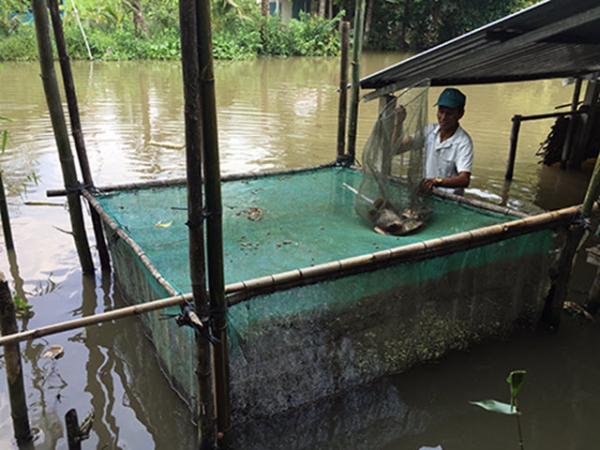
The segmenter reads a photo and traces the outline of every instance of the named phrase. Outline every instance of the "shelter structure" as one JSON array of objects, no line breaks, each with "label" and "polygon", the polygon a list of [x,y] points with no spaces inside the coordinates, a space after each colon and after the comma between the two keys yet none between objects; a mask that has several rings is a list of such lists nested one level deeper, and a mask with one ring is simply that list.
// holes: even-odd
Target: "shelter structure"
[{"label": "shelter structure", "polygon": [[[361,79],[360,88],[371,90],[362,97],[366,102],[378,98],[386,100],[389,94],[414,85],[426,79],[434,86],[499,83],[559,78],[573,78],[575,86],[571,111],[564,113],[552,113],[539,116],[514,116],[513,121],[513,135],[511,139],[511,154],[515,151],[520,121],[557,116],[578,116],[578,128],[574,120],[566,133],[559,159],[562,167],[579,167],[592,141],[592,131],[596,122],[596,114],[598,99],[598,73],[600,69],[600,5],[595,0],[547,0],[470,32]],[[513,154],[509,159],[506,179],[512,179]],[[587,81],[587,86],[581,103],[579,99],[582,81]]]}]

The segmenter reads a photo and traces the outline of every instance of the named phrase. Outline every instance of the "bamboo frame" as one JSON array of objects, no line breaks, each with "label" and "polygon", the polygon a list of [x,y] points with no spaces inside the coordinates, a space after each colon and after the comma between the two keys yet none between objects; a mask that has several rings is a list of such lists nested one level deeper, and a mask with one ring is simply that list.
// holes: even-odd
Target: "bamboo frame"
[{"label": "bamboo frame", "polygon": [[82,189],[81,194],[88,202],[106,224],[114,233],[128,245],[159,284],[163,287],[173,296],[179,295],[175,289],[160,273],[153,265],[148,257],[138,244],[130,237],[123,230],[106,212],[90,192],[86,189]]},{"label": "bamboo frame", "polygon": [[[76,92],[65,39],[57,0],[48,0],[48,7],[50,11],[52,25],[54,30],[55,42],[59,58],[63,82],[71,125],[71,130],[75,146],[84,183],[87,185],[93,185],[93,177],[91,171],[84,140],[81,124]],[[95,210],[91,210],[91,218],[102,270],[106,271],[110,271],[110,260],[101,221]]]},{"label": "bamboo frame", "polygon": [[[175,178],[168,180],[156,180],[113,185],[101,187],[94,187],[94,191],[102,194],[117,191],[156,188],[176,186],[185,186],[188,181],[184,178]],[[221,181],[233,181],[254,178],[260,178],[270,176],[294,174],[337,166],[335,162],[324,164],[291,169],[254,172],[248,172],[225,175],[221,176]],[[67,191],[63,189],[46,190],[46,197],[57,197],[67,195]]]},{"label": "bamboo frame", "polygon": [[192,294],[186,294],[161,299],[118,309],[81,318],[54,324],[5,336],[0,338],[0,345],[6,345],[27,340],[30,340],[71,330],[85,327],[119,319],[138,315],[174,306],[179,306],[192,300]]},{"label": "bamboo frame", "polygon": [[[76,171],[71,150],[56,74],[54,67],[54,59],[51,41],[47,6],[44,0],[32,0],[32,10],[34,18],[42,82],[59,156],[64,184],[66,189],[72,188],[78,184]],[[67,197],[71,226],[77,252],[83,273],[94,273],[94,267],[87,239],[87,234],[84,223],[81,204],[78,192],[68,192]]]},{"label": "bamboo frame", "polygon": [[[502,224],[495,225],[431,240],[310,267],[230,284],[225,287],[225,293],[230,307],[257,295],[317,283],[324,280],[409,262],[428,259],[474,248],[487,244],[549,228],[564,226],[582,207],[577,205],[563,209]],[[175,294],[170,297],[65,322],[35,329],[0,338],[0,345],[23,341],[83,327],[179,305],[193,300],[193,294]],[[143,263],[153,274],[161,285],[170,290],[174,290],[150,263],[146,255],[141,251],[135,251],[140,247],[117,226],[90,193],[84,190],[83,195],[89,200],[92,207],[97,208],[100,215],[134,252],[143,258]]]},{"label": "bamboo frame", "polygon": [[229,296],[229,307],[258,295],[299,286],[317,283],[321,281],[378,269],[404,263],[420,261],[474,248],[541,230],[566,225],[580,209],[579,205],[551,212],[519,219],[512,222],[485,227],[444,237],[364,255],[273,275],[226,285],[226,292]]}]

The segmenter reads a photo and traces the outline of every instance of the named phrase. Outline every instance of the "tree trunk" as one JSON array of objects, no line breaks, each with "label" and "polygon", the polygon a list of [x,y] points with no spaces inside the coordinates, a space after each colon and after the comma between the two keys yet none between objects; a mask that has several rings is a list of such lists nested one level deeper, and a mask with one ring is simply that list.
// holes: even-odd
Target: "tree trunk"
[{"label": "tree trunk", "polygon": [[363,40],[363,47],[368,47],[370,26],[372,20],[372,16],[374,5],[374,0],[368,0],[367,9],[366,13],[365,28]]},{"label": "tree trunk", "polygon": [[141,0],[135,0],[133,4],[133,8],[134,22],[136,30],[139,28],[143,31],[147,39],[152,39],[144,19],[142,9]]},{"label": "tree trunk", "polygon": [[266,23],[269,16],[269,0],[261,0],[261,15],[263,19],[261,23],[260,32],[261,42],[263,46],[263,49],[266,45]]},{"label": "tree trunk", "polygon": [[326,8],[327,0],[319,0],[319,8],[318,17],[321,18],[325,18],[325,12]]},{"label": "tree trunk", "polygon": [[405,0],[404,6],[404,10],[402,20],[400,33],[399,40],[399,44],[401,48],[406,49],[409,45],[407,41],[407,24],[409,23],[409,19],[411,0]]}]

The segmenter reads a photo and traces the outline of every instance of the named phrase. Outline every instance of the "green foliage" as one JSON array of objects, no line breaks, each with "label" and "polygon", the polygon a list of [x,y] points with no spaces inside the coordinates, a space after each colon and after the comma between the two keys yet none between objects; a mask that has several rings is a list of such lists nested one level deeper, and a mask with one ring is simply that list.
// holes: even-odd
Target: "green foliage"
[{"label": "green foliage", "polygon": [[[0,136],[1,134],[0,141],[1,139],[0,148],[0,153],[4,153],[6,148],[8,136],[8,131],[6,130],[0,130]],[[4,117],[0,116],[0,121],[12,121],[8,118]]]},{"label": "green foliage", "polygon": [[14,32],[4,39],[0,39],[0,61],[21,61],[33,59],[37,57],[37,47],[35,34],[35,30],[32,24],[24,24],[19,28],[18,32]]},{"label": "green foliage", "polygon": [[[63,24],[64,33],[70,58],[74,60],[90,58],[77,19],[79,17],[92,54],[94,59],[111,60],[175,60],[181,58],[177,0],[152,0],[143,4],[157,7],[145,12],[145,19],[151,36],[149,40],[137,30],[132,20],[133,10],[130,2],[118,0],[99,2],[92,0],[82,0],[77,3],[77,10],[73,9],[70,2],[65,2]],[[337,28],[341,16],[329,20],[311,17],[308,13],[301,13],[300,18],[285,24],[277,17],[262,18],[254,2],[247,1],[240,4],[218,0],[212,7],[218,12],[213,29],[213,54],[216,59],[247,59],[259,56],[331,56],[339,53],[340,43]],[[0,42],[0,60],[32,60],[37,58],[37,47],[34,27],[30,24],[23,24],[17,32]]]},{"label": "green foliage", "polygon": [[[151,59],[180,59],[178,0],[144,0],[142,13],[151,38],[147,38],[135,25],[133,20],[135,7],[133,0],[77,0],[75,9],[71,1],[63,2],[63,24],[69,52],[72,59],[87,59],[88,55],[78,22],[78,18],[86,34],[94,58],[109,60]],[[338,55],[340,48],[337,26],[345,11],[354,11],[354,0],[336,0],[335,7],[339,14],[331,20],[316,17],[304,12],[288,23],[284,23],[277,17],[271,16],[266,19],[260,15],[260,5],[253,0],[211,0],[213,39],[213,54],[216,59],[245,59],[260,56],[325,56]],[[367,47],[376,50],[394,51],[408,48],[419,49],[426,48],[470,31],[513,12],[536,3],[536,0],[374,0]],[[0,10],[0,60],[25,60],[38,58],[34,26],[18,19],[11,11],[27,11],[29,2],[22,0],[3,0]]]},{"label": "green foliage", "polygon": [[368,42],[368,47],[384,50],[396,50],[408,48],[419,49],[428,48],[473,30],[486,24],[538,2],[535,0],[451,0],[444,1],[436,0],[391,0],[375,4]]},{"label": "green foliage", "polygon": [[524,450],[523,437],[520,419],[521,414],[518,407],[517,395],[522,387],[525,379],[526,371],[522,370],[518,370],[510,372],[510,373],[506,380],[509,385],[510,393],[510,404],[505,403],[494,400],[472,401],[471,404],[478,406],[486,410],[506,415],[513,415],[517,417],[519,449]]},{"label": "green foliage", "polygon": [[26,301],[20,298],[20,297],[16,292],[13,296],[13,300],[15,307],[15,314],[17,318],[22,319],[27,319],[33,317],[34,313],[32,310],[33,306]]}]

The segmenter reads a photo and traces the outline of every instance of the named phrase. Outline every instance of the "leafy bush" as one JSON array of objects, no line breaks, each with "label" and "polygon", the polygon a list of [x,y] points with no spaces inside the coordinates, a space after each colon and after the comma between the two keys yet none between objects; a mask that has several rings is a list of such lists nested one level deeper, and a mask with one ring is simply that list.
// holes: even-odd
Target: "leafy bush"
[{"label": "leafy bush", "polygon": [[[215,59],[247,59],[259,56],[331,56],[339,53],[340,43],[336,30],[340,20],[339,16],[331,20],[313,18],[307,13],[301,13],[299,20],[293,19],[286,25],[279,18],[271,16],[265,20],[256,9],[243,16],[238,9],[234,18],[225,15],[213,29],[213,54]],[[175,60],[181,57],[179,26],[166,27],[148,26],[152,31],[150,40],[136,28],[131,20],[123,20],[124,11],[111,2],[82,14],[83,31],[94,59],[111,60]],[[19,30],[0,42],[0,60],[26,60],[37,59],[37,46],[33,24],[21,24]],[[65,38],[70,59],[90,59],[84,38],[77,22],[67,11],[63,24]],[[163,18],[163,23],[169,22]]]},{"label": "leafy bush", "polygon": [[18,32],[11,33],[8,37],[0,40],[0,61],[23,61],[33,59],[37,57],[37,46],[35,34],[35,30],[32,24],[24,24],[20,27]]}]

